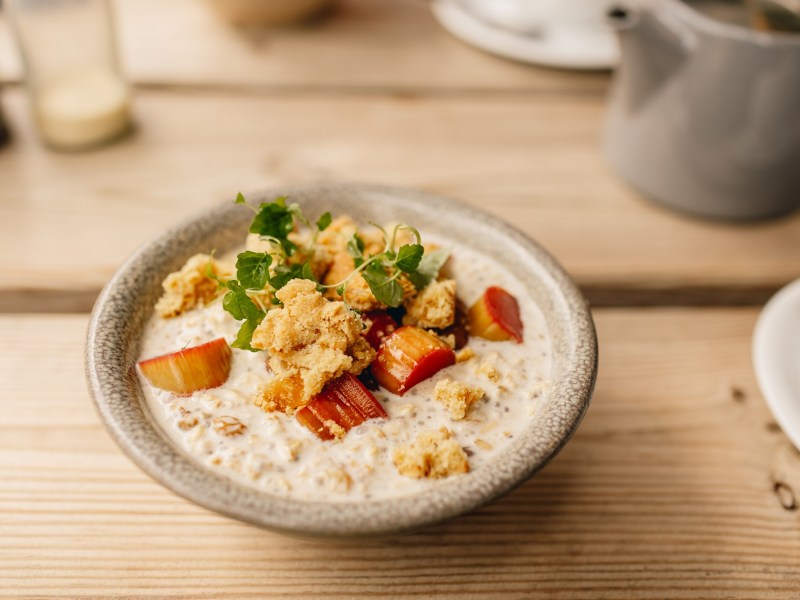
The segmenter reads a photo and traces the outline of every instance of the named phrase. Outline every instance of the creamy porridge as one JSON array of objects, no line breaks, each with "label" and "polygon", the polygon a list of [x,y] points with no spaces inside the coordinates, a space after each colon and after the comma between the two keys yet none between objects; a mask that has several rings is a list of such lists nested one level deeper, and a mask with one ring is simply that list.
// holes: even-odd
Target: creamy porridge
[{"label": "creamy porridge", "polygon": [[[466,347],[456,351],[457,362],[442,369],[399,396],[380,387],[372,392],[387,414],[388,419],[369,419],[333,440],[320,439],[289,410],[264,410],[263,389],[276,375],[268,365],[268,350],[253,352],[233,347],[228,378],[220,387],[180,395],[158,388],[140,375],[149,408],[163,431],[193,459],[238,481],[271,493],[303,499],[348,500],[393,497],[416,493],[435,483],[435,479],[402,475],[397,465],[397,448],[411,446],[420,434],[446,429],[467,458],[469,471],[490,462],[528,423],[549,383],[551,348],[542,314],[518,281],[498,263],[461,244],[438,238],[435,244],[452,249],[446,272],[455,280],[458,298],[470,307],[489,286],[501,286],[517,299],[524,330],[523,342],[486,340],[470,334]],[[241,325],[225,309],[220,295],[168,319],[155,314],[147,325],[143,338],[140,359],[147,359],[205,343],[221,337],[232,343]],[[438,397],[439,391],[458,384],[484,393],[459,420]]]}]

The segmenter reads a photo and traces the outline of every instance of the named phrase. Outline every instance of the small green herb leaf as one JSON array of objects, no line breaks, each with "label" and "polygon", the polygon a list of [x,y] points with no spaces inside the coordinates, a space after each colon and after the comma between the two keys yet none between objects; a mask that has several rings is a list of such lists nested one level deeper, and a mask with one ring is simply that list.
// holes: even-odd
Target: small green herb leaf
[{"label": "small green herb leaf", "polygon": [[240,192],[239,192],[234,202],[236,204],[245,204],[247,203],[242,193]]},{"label": "small green herb leaf", "polygon": [[406,273],[412,273],[416,271],[419,266],[424,253],[424,248],[418,244],[407,244],[400,247],[397,254],[395,266]]},{"label": "small green herb leaf", "polygon": [[223,298],[223,308],[232,315],[235,319],[240,320],[246,319],[251,320],[257,320],[263,317],[264,313],[249,297],[244,289],[239,282],[235,280],[222,283],[228,290]]},{"label": "small green herb leaf", "polygon": [[356,268],[360,267],[364,261],[363,253],[365,248],[365,244],[362,238],[357,233],[347,242],[347,250],[350,255],[354,259],[354,263]]},{"label": "small green herb leaf", "polygon": [[263,318],[263,315],[262,318],[256,320],[252,319],[245,320],[242,324],[233,343],[231,345],[232,347],[255,352],[260,351],[252,347],[251,343],[253,334]]},{"label": "small green herb leaf", "polygon": [[329,227],[332,222],[332,216],[330,212],[326,212],[320,216],[316,223],[319,231],[323,231]]},{"label": "small green herb leaf", "polygon": [[285,198],[281,197],[274,202],[268,204],[262,203],[250,227],[249,231],[258,235],[272,237],[278,240],[284,248],[287,254],[291,255],[296,247],[287,237],[294,229],[294,219],[292,214],[285,204]]},{"label": "small green herb leaf", "polygon": [[365,246],[363,239],[356,233],[352,237],[347,244],[347,250],[350,255],[354,258],[363,258],[363,253]]},{"label": "small green herb leaf", "polygon": [[272,262],[272,257],[266,253],[259,253],[248,251],[238,254],[236,263],[237,277],[240,284],[246,289],[263,290],[268,282],[269,276],[269,268]]},{"label": "small green herb leaf", "polygon": [[275,275],[269,279],[270,285],[276,290],[280,289],[293,279],[305,279],[313,281],[317,284],[317,280],[311,268],[310,263],[307,262],[300,265],[279,265],[275,270]]},{"label": "small green herb leaf", "polygon": [[396,280],[391,278],[379,261],[374,261],[369,263],[361,273],[368,284],[373,294],[377,300],[391,307],[397,307],[402,303],[403,295],[403,290]]},{"label": "small green herb leaf", "polygon": [[441,268],[450,256],[450,250],[446,248],[439,248],[439,249],[427,252],[423,255],[415,272],[408,274],[409,278],[417,289],[421,290],[437,277]]}]

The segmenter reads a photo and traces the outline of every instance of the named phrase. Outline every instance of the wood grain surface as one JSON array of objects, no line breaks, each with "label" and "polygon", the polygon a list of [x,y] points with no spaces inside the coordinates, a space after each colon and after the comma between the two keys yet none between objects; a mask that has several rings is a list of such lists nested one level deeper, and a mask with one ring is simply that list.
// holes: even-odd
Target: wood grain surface
[{"label": "wood grain surface", "polygon": [[5,598],[49,597],[202,598],[286,597],[345,598],[394,597],[497,598],[791,598],[800,596],[800,511],[800,457],[772,420],[758,392],[750,366],[750,339],[756,313],[753,309],[610,309],[595,311],[602,351],[597,391],[583,424],[563,452],[530,482],[485,509],[404,538],[342,545],[286,538],[217,516],[177,497],[146,477],[115,447],[99,423],[84,385],[81,351],[86,316],[0,316],[0,387],[3,391],[0,448],[0,593]]},{"label": "wood grain surface", "polygon": [[[305,26],[264,31],[226,26],[202,0],[117,0],[122,58],[135,92],[136,133],[117,145],[78,155],[46,151],[36,139],[6,21],[0,15],[0,103],[14,133],[13,143],[0,149],[0,498],[0,598],[518,598],[787,599],[800,597],[800,456],[772,420],[751,373],[750,343],[758,308],[775,289],[800,275],[800,215],[762,224],[734,225],[690,219],[649,204],[614,175],[603,158],[600,143],[609,75],[556,71],[504,61],[463,44],[437,26],[424,0],[341,0],[330,17]],[[286,538],[214,515],[168,492],[135,468],[107,436],[92,407],[83,379],[82,350],[87,314],[95,295],[127,255],[166,227],[238,193],[276,185],[353,180],[416,187],[460,198],[512,222],[546,246],[571,273],[595,306],[620,307],[596,309],[601,361],[597,392],[584,422],[561,454],[530,482],[483,510],[401,539],[334,545]]]},{"label": "wood grain surface", "polygon": [[[122,60],[129,77],[139,85],[219,87],[256,91],[293,88],[300,89],[425,92],[440,93],[475,91],[539,92],[545,94],[565,92],[596,96],[603,95],[608,83],[604,74],[585,73],[576,78],[573,73],[551,69],[532,69],[525,65],[496,58],[467,45],[444,32],[432,16],[426,0],[339,0],[333,14],[306,27],[284,27],[275,29],[235,28],[218,19],[206,0],[119,0],[115,2]],[[21,66],[0,12],[0,81],[19,81]]]},{"label": "wood grain surface", "polygon": [[96,293],[130,252],[168,227],[208,206],[231,199],[238,192],[279,184],[354,180],[421,188],[460,198],[504,218],[538,240],[560,260],[595,304],[712,303],[759,303],[800,273],[800,215],[769,223],[732,225],[690,219],[643,201],[614,176],[603,159],[598,143],[604,106],[599,100],[543,96],[535,98],[464,96],[428,97],[298,93],[255,95],[222,92],[140,91],[135,101],[139,130],[129,140],[96,152],[58,155],[41,147],[32,130],[23,95],[17,90],[7,90],[3,98],[16,134],[13,144],[0,152],[0,310],[88,311]]}]

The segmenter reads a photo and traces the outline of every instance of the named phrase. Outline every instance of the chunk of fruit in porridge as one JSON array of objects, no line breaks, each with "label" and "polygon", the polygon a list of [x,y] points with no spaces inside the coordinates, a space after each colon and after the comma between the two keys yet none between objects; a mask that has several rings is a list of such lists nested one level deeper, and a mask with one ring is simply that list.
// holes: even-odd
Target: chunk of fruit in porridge
[{"label": "chunk of fruit in porridge", "polygon": [[261,390],[260,397],[256,399],[256,404],[268,412],[274,411],[278,411],[290,413],[295,409],[301,407],[306,403],[303,393],[303,379],[298,375],[293,375],[286,377],[279,377],[272,380],[263,386]]},{"label": "chunk of fruit in porridge", "polygon": [[439,281],[433,281],[415,296],[404,303],[407,311],[403,319],[404,325],[416,325],[420,327],[443,329],[450,327],[454,324],[456,312],[456,280],[448,279]]},{"label": "chunk of fruit in porridge", "polygon": [[139,369],[146,379],[155,387],[181,395],[188,395],[200,390],[218,387],[227,380],[231,368],[232,350],[224,338],[218,338],[208,343],[138,362]]},{"label": "chunk of fruit in porridge", "polygon": [[410,326],[402,326],[386,339],[380,348],[372,365],[372,372],[382,387],[393,393],[401,395],[420,382],[430,377],[440,370],[455,363],[455,355],[452,349],[438,337],[421,328]]},{"label": "chunk of fruit in porridge", "polygon": [[331,440],[342,432],[346,432],[369,419],[376,418],[387,418],[387,414],[381,405],[363,384],[353,375],[347,373],[338,379],[328,384],[311,402],[296,413],[297,420],[323,440]]},{"label": "chunk of fruit in porridge", "polygon": [[479,300],[475,302],[469,310],[468,317],[470,334],[494,341],[503,341],[512,339],[518,343],[523,343],[523,324],[521,320],[519,306],[515,297],[502,288],[494,286],[488,288]]},{"label": "chunk of fruit in porridge", "polygon": [[364,313],[361,317],[366,327],[363,335],[374,349],[377,350],[385,339],[398,328],[398,324],[393,317],[386,312],[382,311],[373,311]]}]

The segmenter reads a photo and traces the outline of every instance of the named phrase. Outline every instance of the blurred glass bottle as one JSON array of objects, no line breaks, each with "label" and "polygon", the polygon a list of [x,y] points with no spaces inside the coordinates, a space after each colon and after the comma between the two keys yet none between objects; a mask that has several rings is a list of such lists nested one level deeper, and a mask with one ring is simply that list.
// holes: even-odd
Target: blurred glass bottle
[{"label": "blurred glass bottle", "polygon": [[119,137],[130,129],[130,104],[129,91],[119,66],[110,4],[108,0],[7,0],[4,5],[9,12],[23,60],[33,110],[41,136],[47,144],[58,149],[71,150],[95,146]]}]

